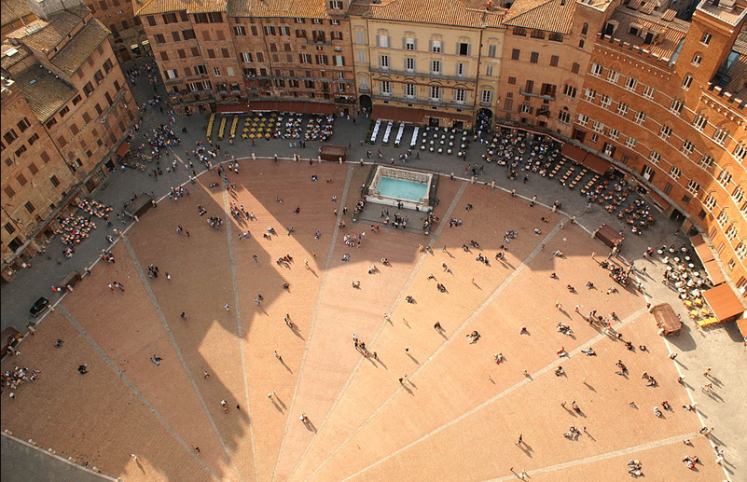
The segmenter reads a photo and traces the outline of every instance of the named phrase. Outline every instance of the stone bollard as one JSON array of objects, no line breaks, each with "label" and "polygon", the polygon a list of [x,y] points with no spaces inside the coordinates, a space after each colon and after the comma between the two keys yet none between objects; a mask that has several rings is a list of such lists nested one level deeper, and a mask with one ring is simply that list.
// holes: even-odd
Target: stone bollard
[{"label": "stone bollard", "polygon": [[251,156],[252,156],[252,160],[256,160],[256,156],[255,153],[252,153]]},{"label": "stone bollard", "polygon": [[491,180],[490,187],[494,189],[495,187],[495,180],[493,180],[492,182]]},{"label": "stone bollard", "polygon": [[475,182],[475,176],[471,176],[470,179],[470,184],[474,184]]}]

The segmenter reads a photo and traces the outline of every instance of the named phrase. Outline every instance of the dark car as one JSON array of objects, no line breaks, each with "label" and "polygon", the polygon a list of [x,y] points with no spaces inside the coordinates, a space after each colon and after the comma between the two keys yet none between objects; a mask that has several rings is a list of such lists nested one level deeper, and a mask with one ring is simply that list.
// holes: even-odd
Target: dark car
[{"label": "dark car", "polygon": [[49,305],[49,300],[41,296],[34,304],[30,310],[31,315],[35,317],[42,313]]}]

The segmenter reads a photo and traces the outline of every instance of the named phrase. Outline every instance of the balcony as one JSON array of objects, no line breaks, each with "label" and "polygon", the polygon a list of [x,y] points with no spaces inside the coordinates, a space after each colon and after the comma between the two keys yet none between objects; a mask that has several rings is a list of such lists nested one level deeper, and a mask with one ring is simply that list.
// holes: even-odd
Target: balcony
[{"label": "balcony", "polygon": [[376,67],[369,68],[370,72],[398,76],[414,78],[424,78],[445,80],[469,83],[477,83],[477,77],[459,76],[451,76],[427,72],[423,72],[402,70],[398,70]]}]

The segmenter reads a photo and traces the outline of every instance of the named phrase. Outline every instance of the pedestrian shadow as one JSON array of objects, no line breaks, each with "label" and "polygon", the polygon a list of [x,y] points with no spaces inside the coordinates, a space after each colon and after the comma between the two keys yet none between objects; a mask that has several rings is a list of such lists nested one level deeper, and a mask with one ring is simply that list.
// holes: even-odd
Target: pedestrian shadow
[{"label": "pedestrian shadow", "polygon": [[707,395],[716,401],[721,403],[725,402],[725,399],[721,396],[717,394],[712,391],[711,391],[707,393]]},{"label": "pedestrian shadow", "polygon": [[284,411],[284,406],[281,406],[274,398],[270,400],[272,401],[274,407],[281,413],[285,412]]},{"label": "pedestrian shadow", "polygon": [[587,388],[593,392],[596,392],[596,389],[591,385],[588,382],[584,381],[583,383]]},{"label": "pedestrian shadow", "polygon": [[286,370],[292,374],[293,372],[291,368],[287,365],[283,359],[279,359],[280,362]]},{"label": "pedestrian shadow", "polygon": [[723,382],[718,378],[713,377],[710,374],[708,378],[716,385],[720,387],[723,386]]},{"label": "pedestrian shadow", "polygon": [[407,354],[410,359],[415,363],[418,365],[420,365],[420,362],[413,356],[408,352]]},{"label": "pedestrian shadow", "polygon": [[532,453],[534,452],[533,448],[525,442],[520,443],[522,444],[517,444],[517,445],[525,454],[526,455],[531,458],[533,457]]},{"label": "pedestrian shadow", "polygon": [[317,278],[319,278],[319,276],[314,269],[309,267],[308,269],[307,267],[308,271],[309,271]]},{"label": "pedestrian shadow", "polygon": [[442,336],[445,339],[443,340],[448,340],[448,338],[444,332],[444,330],[436,330],[438,334]]},{"label": "pedestrian shadow", "polygon": [[414,395],[414,392],[408,387],[403,383],[402,385],[401,383],[402,388],[410,395]]},{"label": "pedestrian shadow", "polygon": [[305,341],[305,338],[301,335],[300,331],[296,325],[294,324],[291,328],[292,333],[301,339]]},{"label": "pedestrian shadow", "polygon": [[309,420],[307,418],[307,420],[303,422],[305,427],[310,431],[316,433],[318,431],[314,424]]}]

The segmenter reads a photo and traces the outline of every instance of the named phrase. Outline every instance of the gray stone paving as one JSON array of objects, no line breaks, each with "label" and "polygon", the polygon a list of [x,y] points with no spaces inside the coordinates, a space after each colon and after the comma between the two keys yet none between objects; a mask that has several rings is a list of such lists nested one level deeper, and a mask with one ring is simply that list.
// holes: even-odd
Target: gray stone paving
[{"label": "gray stone paving", "polygon": [[[720,326],[705,332],[695,330],[675,295],[661,283],[661,265],[658,261],[644,260],[642,254],[647,246],[688,243],[685,235],[675,233],[678,227],[659,212],[654,212],[657,223],[640,236],[635,236],[626,229],[626,238],[621,254],[629,261],[635,261],[638,267],[648,266],[648,273],[642,279],[647,295],[656,302],[669,302],[686,321],[686,328],[680,336],[667,340],[679,354],[676,363],[692,387],[691,392],[703,415],[706,424],[717,427],[712,440],[726,450],[726,469],[734,480],[747,480],[744,466],[747,462],[747,413],[746,407],[747,379],[737,365],[746,355],[735,324]],[[55,239],[48,246],[46,252],[33,259],[33,267],[22,271],[12,283],[3,285],[0,306],[2,328],[14,326],[24,332],[23,326],[32,319],[27,310],[39,296],[45,296],[55,303],[61,295],[50,290],[50,286],[58,284],[71,270],[83,271],[94,262],[108,243],[104,238],[110,232],[102,221],[88,240],[77,247],[74,257],[68,260],[64,256],[62,243]],[[504,167],[487,163],[479,180],[485,182],[495,181],[497,188],[509,190],[516,189],[518,195],[528,199],[535,195],[542,204],[550,205],[556,199],[562,200],[564,214],[575,215],[580,225],[591,232],[604,222],[618,230],[626,227],[596,204],[589,213],[585,212],[586,200],[578,191],[570,191],[558,182],[530,173],[528,182],[507,180]],[[186,166],[172,173],[166,173],[156,181],[146,173],[130,169],[115,171],[94,193],[93,198],[110,205],[119,211],[132,194],[155,191],[157,197],[164,195],[170,187],[187,182],[189,175]],[[348,161],[368,161],[365,151],[381,148],[384,160],[398,157],[409,148],[409,138],[406,134],[399,148],[360,143],[368,131],[370,120],[362,116],[352,121],[338,118],[335,123],[335,133],[329,143],[348,147]],[[316,158],[321,142],[309,141],[306,148],[290,148],[288,140],[259,141],[253,147],[248,140],[237,140],[234,146],[225,141],[220,142],[224,155],[246,159],[242,162],[251,162],[252,154],[259,158],[277,156],[290,159],[295,153],[305,159]],[[454,175],[458,178],[468,164],[480,164],[485,147],[473,142],[464,161],[455,157],[421,152],[420,159],[411,159],[406,166]],[[203,115],[177,116],[176,131],[183,141],[173,150],[182,160],[198,140],[203,142],[207,117]],[[700,392],[702,369],[712,366],[718,381],[714,397]],[[167,121],[167,117],[157,109],[149,109],[143,115],[143,127],[151,128]],[[152,88],[142,82],[133,89],[139,102],[152,97]],[[203,166],[195,163],[198,174],[204,171]],[[187,134],[181,134],[181,125],[187,128]],[[142,128],[134,143],[145,133]],[[170,160],[160,161],[164,169]],[[440,182],[461,182],[444,178]]]}]

